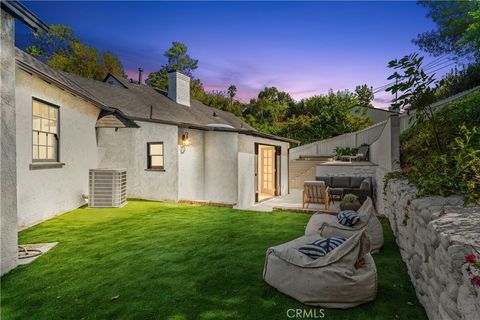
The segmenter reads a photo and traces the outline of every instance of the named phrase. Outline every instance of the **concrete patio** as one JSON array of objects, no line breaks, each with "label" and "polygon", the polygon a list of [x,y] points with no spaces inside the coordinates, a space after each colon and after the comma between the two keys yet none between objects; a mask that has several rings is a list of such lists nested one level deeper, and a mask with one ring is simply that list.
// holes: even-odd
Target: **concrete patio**
[{"label": "concrete patio", "polygon": [[276,210],[297,211],[311,213],[319,211],[327,213],[336,213],[339,211],[339,207],[340,201],[335,201],[334,203],[330,203],[330,206],[328,210],[326,210],[324,204],[311,204],[306,208],[302,208],[302,189],[291,189],[289,194],[272,198],[258,203],[251,207],[246,210],[269,212]]}]

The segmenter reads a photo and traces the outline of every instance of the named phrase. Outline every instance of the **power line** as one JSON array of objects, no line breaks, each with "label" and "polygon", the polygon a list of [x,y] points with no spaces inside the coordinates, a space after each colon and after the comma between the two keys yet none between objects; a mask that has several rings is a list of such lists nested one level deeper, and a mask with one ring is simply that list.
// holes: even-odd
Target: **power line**
[{"label": "power line", "polygon": [[450,66],[453,65],[457,64],[455,63],[457,62],[453,62],[445,66],[439,68],[435,70],[430,72],[429,74],[432,74],[440,70]]},{"label": "power line", "polygon": [[448,58],[442,61],[440,61],[429,66],[424,68],[425,71],[427,71],[442,65],[446,63],[450,63],[452,59]]},{"label": "power line", "polygon": [[[456,64],[456,62],[451,62],[449,58],[447,60],[433,64],[431,64],[428,68],[424,68],[424,71],[429,71],[425,73],[429,75],[433,74],[438,71],[448,67]],[[393,81],[391,82],[383,85],[373,89],[373,94],[384,91],[387,88],[395,84],[396,82],[397,81]],[[435,70],[431,71],[430,70],[434,68],[436,68]]]},{"label": "power line", "polygon": [[438,61],[443,59],[445,58],[449,59],[448,54],[443,54],[423,66],[426,68],[433,64],[438,62]]},{"label": "power line", "polygon": [[[426,71],[442,65],[443,64],[450,62],[450,58],[447,53],[436,58],[423,66],[425,72]],[[379,92],[383,89],[395,84],[396,80],[386,84],[372,89],[375,94],[375,91]]]},{"label": "power line", "polygon": [[[451,64],[444,65],[432,71],[425,73],[428,75],[434,74],[436,72],[443,69],[453,65],[458,64],[455,61],[453,62],[449,63]],[[384,87],[384,89],[372,92],[375,93],[373,94],[383,91],[388,87],[393,84],[395,84],[395,80],[393,83],[387,84],[381,87]],[[392,101],[394,101],[393,99]]]}]

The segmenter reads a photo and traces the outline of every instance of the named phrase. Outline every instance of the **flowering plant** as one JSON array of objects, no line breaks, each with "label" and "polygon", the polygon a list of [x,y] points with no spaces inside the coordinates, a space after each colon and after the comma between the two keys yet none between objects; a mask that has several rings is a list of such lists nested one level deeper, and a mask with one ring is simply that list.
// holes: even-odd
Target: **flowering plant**
[{"label": "flowering plant", "polygon": [[465,260],[468,265],[467,266],[467,270],[469,277],[470,275],[472,285],[480,287],[480,254],[476,254],[472,252],[472,253],[469,254],[465,256]]}]

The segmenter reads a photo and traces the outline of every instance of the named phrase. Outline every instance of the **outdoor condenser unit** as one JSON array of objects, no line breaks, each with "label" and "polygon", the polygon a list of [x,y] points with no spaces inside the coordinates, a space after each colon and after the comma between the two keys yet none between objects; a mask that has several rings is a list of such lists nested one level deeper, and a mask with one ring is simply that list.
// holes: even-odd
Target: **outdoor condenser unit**
[{"label": "outdoor condenser unit", "polygon": [[126,169],[89,169],[89,207],[101,208],[114,207],[122,207],[126,202],[126,190],[127,176]]}]

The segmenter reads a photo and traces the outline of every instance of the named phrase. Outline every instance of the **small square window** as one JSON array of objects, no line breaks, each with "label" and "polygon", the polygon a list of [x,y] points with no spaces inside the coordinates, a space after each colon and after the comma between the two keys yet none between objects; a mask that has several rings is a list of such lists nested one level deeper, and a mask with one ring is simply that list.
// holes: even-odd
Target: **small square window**
[{"label": "small square window", "polygon": [[163,170],[164,168],[164,149],[163,142],[151,142],[147,143],[147,169],[152,169]]}]

